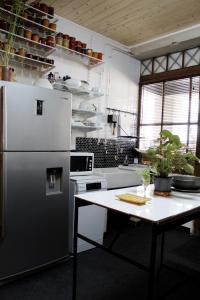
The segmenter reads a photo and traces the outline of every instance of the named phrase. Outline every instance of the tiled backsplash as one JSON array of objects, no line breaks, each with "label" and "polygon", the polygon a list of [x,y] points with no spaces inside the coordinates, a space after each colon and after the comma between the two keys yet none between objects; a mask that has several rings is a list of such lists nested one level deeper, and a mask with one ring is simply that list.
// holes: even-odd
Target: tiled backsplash
[{"label": "tiled backsplash", "polygon": [[94,153],[95,160],[94,163],[94,168],[116,167],[124,162],[126,156],[126,154],[128,159],[129,163],[133,163],[133,161],[134,157],[138,156],[136,150],[134,150],[135,145],[135,141],[134,140],[120,139],[106,139],[89,138],[77,137],[76,140],[76,150],[82,152],[90,152]]}]

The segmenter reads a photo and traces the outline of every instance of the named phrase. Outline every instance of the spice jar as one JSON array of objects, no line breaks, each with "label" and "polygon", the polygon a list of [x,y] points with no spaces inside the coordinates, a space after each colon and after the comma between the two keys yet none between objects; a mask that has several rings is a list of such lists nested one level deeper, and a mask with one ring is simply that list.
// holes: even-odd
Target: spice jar
[{"label": "spice jar", "polygon": [[18,27],[17,32],[18,35],[24,37],[25,29],[22,27]]},{"label": "spice jar", "polygon": [[98,52],[92,52],[92,57],[96,58],[97,60],[98,58]]},{"label": "spice jar", "polygon": [[57,27],[56,23],[49,23],[49,28],[53,30],[54,31],[56,31]]},{"label": "spice jar", "polygon": [[87,44],[86,43],[82,43],[82,48],[86,49],[87,48]]},{"label": "spice jar", "polygon": [[63,35],[63,45],[62,43],[63,47],[69,48],[69,36],[67,35]]},{"label": "spice jar", "polygon": [[44,3],[40,3],[39,8],[39,10],[45,13],[45,14],[48,13],[48,6]]},{"label": "spice jar", "polygon": [[40,38],[38,34],[32,34],[31,40],[33,40],[33,41],[38,43]]},{"label": "spice jar", "polygon": [[82,48],[81,51],[82,52],[80,53],[87,54],[87,49],[86,48]]},{"label": "spice jar", "polygon": [[24,32],[24,37],[28,39],[31,39],[32,35],[32,32],[31,31],[26,29]]},{"label": "spice jar", "polygon": [[18,51],[18,55],[23,56],[27,55],[26,54],[26,50],[23,48],[19,48]]},{"label": "spice jar", "polygon": [[40,38],[39,40],[39,44],[40,42],[41,44],[46,45],[46,39],[44,38]]},{"label": "spice jar", "polygon": [[26,53],[26,57],[32,59],[32,54],[28,53]]},{"label": "spice jar", "polygon": [[56,44],[60,46],[62,46],[63,42],[63,35],[64,34],[60,33],[56,36]]},{"label": "spice jar", "polygon": [[92,49],[87,49],[87,54],[88,56],[92,56],[92,51],[93,53]]},{"label": "spice jar", "polygon": [[96,57],[100,60],[102,60],[103,56],[103,53],[99,52],[98,53],[98,57]]},{"label": "spice jar", "polygon": [[45,19],[42,20],[42,25],[46,27],[49,27],[49,20],[45,18]]},{"label": "spice jar", "polygon": [[4,20],[0,20],[0,28],[7,31],[8,29],[8,23]]},{"label": "spice jar", "polygon": [[39,59],[37,55],[32,55],[32,59],[37,60]]},{"label": "spice jar", "polygon": [[[49,6],[48,9],[48,14],[50,15],[49,18],[52,18],[53,18],[54,14],[54,7]],[[51,16],[52,17],[50,17],[50,16]]]},{"label": "spice jar", "polygon": [[47,35],[47,41],[50,42],[54,43],[55,41],[55,39],[53,35],[49,35],[48,37]]}]

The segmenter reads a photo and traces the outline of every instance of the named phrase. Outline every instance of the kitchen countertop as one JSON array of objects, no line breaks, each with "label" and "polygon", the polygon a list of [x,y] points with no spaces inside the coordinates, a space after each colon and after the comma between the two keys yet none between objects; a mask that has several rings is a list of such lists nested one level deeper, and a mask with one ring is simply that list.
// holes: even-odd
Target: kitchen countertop
[{"label": "kitchen countertop", "polygon": [[153,185],[150,185],[146,195],[152,198],[144,205],[140,205],[132,204],[121,201],[117,199],[116,195],[124,193],[131,193],[139,195],[142,195],[142,186],[138,187],[127,188],[110,190],[109,191],[85,193],[80,195],[74,195],[78,198],[103,207],[124,213],[147,221],[153,223],[161,223],[178,216],[179,215],[183,215],[193,211],[200,211],[200,193],[189,193],[172,191],[172,195],[168,197],[164,197],[158,196],[153,194]]}]

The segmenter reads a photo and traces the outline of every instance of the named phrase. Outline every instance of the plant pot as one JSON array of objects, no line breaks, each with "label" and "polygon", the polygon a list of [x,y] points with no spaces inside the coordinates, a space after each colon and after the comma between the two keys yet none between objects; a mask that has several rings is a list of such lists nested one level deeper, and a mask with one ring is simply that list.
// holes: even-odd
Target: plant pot
[{"label": "plant pot", "polygon": [[11,81],[12,75],[12,69],[9,67],[4,66],[0,66],[0,79],[6,81]]},{"label": "plant pot", "polygon": [[154,182],[156,195],[157,194],[163,195],[162,194],[166,196],[170,194],[171,190],[172,181],[172,177],[168,177],[164,178],[160,177],[154,177]]}]

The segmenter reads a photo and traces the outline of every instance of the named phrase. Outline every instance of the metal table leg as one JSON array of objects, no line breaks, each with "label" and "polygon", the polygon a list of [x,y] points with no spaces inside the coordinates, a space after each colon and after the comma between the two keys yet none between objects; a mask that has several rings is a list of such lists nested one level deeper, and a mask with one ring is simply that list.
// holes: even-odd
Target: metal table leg
[{"label": "metal table leg", "polygon": [[163,258],[164,236],[158,233],[156,225],[152,225],[152,238],[151,245],[150,260],[149,279],[149,285],[148,292],[149,290],[148,298],[149,300],[153,300],[157,299],[157,287],[158,275],[161,263]]},{"label": "metal table leg", "polygon": [[77,202],[75,198],[75,207],[74,224],[74,230],[73,247],[74,248],[73,251],[74,255],[73,260],[73,281],[72,300],[76,300],[77,288],[77,245],[78,239],[77,235],[78,231],[78,200]]}]

